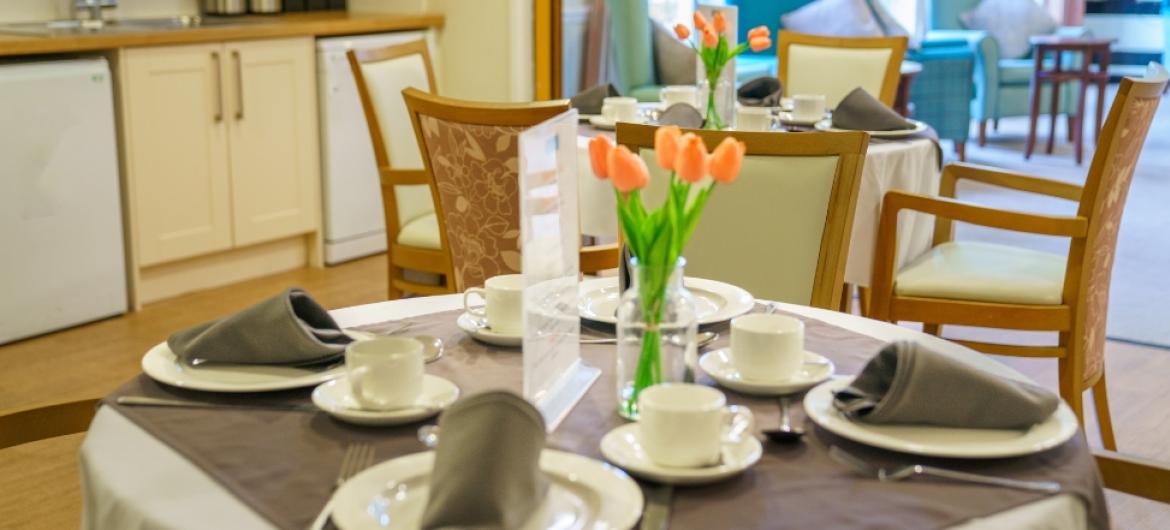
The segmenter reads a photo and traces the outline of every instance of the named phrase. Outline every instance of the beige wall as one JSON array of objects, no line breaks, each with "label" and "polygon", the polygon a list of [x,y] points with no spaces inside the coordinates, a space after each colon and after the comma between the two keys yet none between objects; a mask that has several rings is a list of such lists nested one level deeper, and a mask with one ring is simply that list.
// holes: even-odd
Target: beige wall
[{"label": "beige wall", "polygon": [[[33,21],[68,17],[73,0],[0,0],[0,22]],[[199,0],[119,0],[119,7],[112,10],[107,9],[108,16],[125,17],[151,17],[198,13]]]}]

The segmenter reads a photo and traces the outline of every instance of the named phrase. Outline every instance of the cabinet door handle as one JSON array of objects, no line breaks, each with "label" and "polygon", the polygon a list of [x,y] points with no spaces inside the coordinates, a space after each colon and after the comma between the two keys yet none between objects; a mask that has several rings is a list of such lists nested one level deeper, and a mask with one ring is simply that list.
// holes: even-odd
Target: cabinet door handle
[{"label": "cabinet door handle", "polygon": [[242,63],[240,53],[238,50],[232,50],[232,56],[235,62],[237,89],[237,107],[235,115],[235,119],[238,121],[244,119],[244,95],[242,75]]},{"label": "cabinet door handle", "polygon": [[215,123],[219,123],[223,121],[223,97],[222,74],[220,54],[216,51],[211,51],[211,57],[214,63],[215,80],[216,102],[215,111],[213,115],[213,119]]}]

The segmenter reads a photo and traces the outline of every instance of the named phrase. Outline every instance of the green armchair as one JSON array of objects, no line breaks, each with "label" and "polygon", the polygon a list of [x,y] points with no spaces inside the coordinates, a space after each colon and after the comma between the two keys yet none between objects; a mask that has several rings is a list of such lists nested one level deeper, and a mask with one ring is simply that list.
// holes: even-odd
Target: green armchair
[{"label": "green armchair", "polygon": [[[1031,79],[1035,61],[1031,58],[1010,59],[999,57],[998,47],[994,39],[985,32],[964,29],[960,19],[960,14],[975,8],[981,0],[932,0],[930,14],[930,28],[926,39],[965,39],[975,54],[975,94],[971,109],[972,117],[979,125],[978,145],[985,145],[987,123],[990,119],[996,127],[1000,117],[1025,116],[1029,113]],[[1059,110],[1068,116],[1071,125],[1075,111],[1077,87],[1070,83],[1062,85]],[[1069,36],[1079,36],[1088,35],[1083,27],[1060,27],[1056,33]],[[1050,90],[1043,90],[1041,97],[1041,109],[1049,109]]]}]

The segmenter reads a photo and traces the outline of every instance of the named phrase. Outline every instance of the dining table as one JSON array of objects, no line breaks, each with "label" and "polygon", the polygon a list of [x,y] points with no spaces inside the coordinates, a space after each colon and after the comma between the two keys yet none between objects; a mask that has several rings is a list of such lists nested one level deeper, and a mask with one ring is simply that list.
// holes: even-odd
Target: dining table
[{"label": "dining table", "polygon": [[[920,134],[905,138],[871,138],[860,179],[844,279],[846,283],[861,287],[869,287],[875,251],[876,236],[883,198],[888,191],[900,191],[937,197],[941,178],[942,156],[937,140]],[[598,130],[586,124],[581,124],[578,138],[578,198],[582,234],[611,241],[616,240],[618,233],[615,197],[610,183],[595,178],[589,165],[588,142],[595,135],[612,133]],[[934,223],[933,216],[906,211],[898,219],[895,271],[931,248]],[[777,132],[777,141],[782,142],[785,134],[806,134],[802,132]]]},{"label": "dining table", "polygon": [[[305,528],[328,499],[345,444],[358,440],[375,444],[382,461],[426,450],[415,434],[428,420],[395,427],[370,428],[343,424],[319,411],[192,410],[164,408],[127,408],[109,401],[98,410],[80,449],[83,506],[82,529],[246,529]],[[714,484],[675,489],[670,528],[732,528],[806,528],[818,523],[836,528],[1091,528],[1102,520],[1103,498],[1092,458],[1079,431],[1061,446],[1025,458],[1031,473],[1062,473],[1079,485],[1051,495],[925,479],[891,483],[861,476],[824,458],[825,443],[849,444],[814,425],[797,409],[793,415],[810,432],[800,444],[786,445],[764,442],[762,459],[743,473]],[[455,327],[454,319],[464,307],[461,294],[386,301],[330,311],[341,328],[370,328],[407,322],[446,341],[447,354],[426,369],[455,381],[466,395],[497,386],[519,391],[521,349],[481,345]],[[908,328],[849,314],[778,302],[770,307],[806,321],[808,344],[836,362],[841,374],[856,373],[875,350],[888,341],[912,340],[936,352],[1002,377],[1023,381],[1027,378],[1009,367],[961,345]],[[601,369],[603,374],[549,438],[547,446],[601,460],[597,442],[606,430],[625,423],[617,417],[613,376],[614,346],[581,346],[582,361]],[[725,391],[729,402],[750,407],[756,418],[756,430],[772,427],[780,420],[775,401]],[[173,388],[139,376],[113,395],[138,392],[184,399],[213,399],[196,391]],[[310,389],[228,396],[236,402],[284,400],[307,404]],[[990,474],[1013,469],[1015,458],[949,463]],[[726,344],[726,328],[713,328],[724,334],[712,347]],[[715,384],[700,373],[699,383]],[[648,492],[656,485],[638,482]]]}]

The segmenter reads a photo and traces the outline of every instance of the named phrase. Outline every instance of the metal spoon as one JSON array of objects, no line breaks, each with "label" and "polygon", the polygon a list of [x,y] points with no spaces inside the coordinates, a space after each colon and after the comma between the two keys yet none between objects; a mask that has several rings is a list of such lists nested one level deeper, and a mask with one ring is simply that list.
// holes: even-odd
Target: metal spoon
[{"label": "metal spoon", "polygon": [[[700,348],[709,344],[719,337],[719,333],[707,331],[708,332],[701,332],[696,334],[696,346]],[[608,337],[606,338],[587,338],[579,340],[581,344],[617,344],[617,337]]]},{"label": "metal spoon", "polygon": [[423,356],[425,363],[431,363],[436,361],[442,357],[445,351],[443,341],[438,337],[427,335],[419,335],[412,337],[423,345]]},{"label": "metal spoon", "polygon": [[789,411],[789,405],[790,399],[786,396],[780,398],[781,418],[781,425],[776,429],[763,430],[763,432],[770,440],[780,443],[789,443],[799,441],[805,432],[802,428],[793,426],[791,422]]}]

